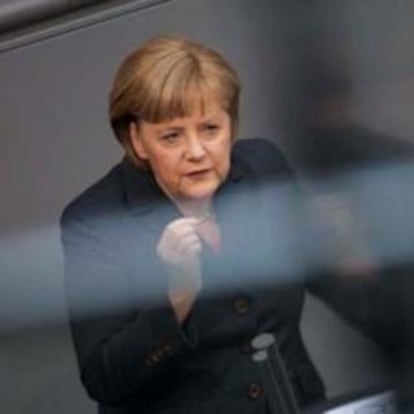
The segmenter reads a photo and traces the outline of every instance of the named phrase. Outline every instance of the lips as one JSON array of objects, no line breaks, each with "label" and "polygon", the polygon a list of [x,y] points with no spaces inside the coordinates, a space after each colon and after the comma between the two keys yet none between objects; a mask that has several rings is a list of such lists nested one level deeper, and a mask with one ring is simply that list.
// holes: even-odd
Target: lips
[{"label": "lips", "polygon": [[211,168],[206,168],[202,170],[192,171],[184,175],[187,177],[190,178],[203,178],[208,174],[211,172]]},{"label": "lips", "polygon": [[203,169],[195,171],[190,172],[184,175],[191,177],[195,177],[203,175],[206,173],[210,172],[212,170],[209,168],[205,169]]}]

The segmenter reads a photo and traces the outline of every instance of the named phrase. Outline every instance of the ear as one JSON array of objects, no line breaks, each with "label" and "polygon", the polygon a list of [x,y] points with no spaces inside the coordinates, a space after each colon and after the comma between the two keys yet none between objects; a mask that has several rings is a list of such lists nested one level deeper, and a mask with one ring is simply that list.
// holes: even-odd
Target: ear
[{"label": "ear", "polygon": [[148,155],[144,145],[142,136],[141,135],[137,125],[133,122],[132,121],[129,125],[129,133],[132,147],[138,156],[140,158],[144,160],[148,159]]}]

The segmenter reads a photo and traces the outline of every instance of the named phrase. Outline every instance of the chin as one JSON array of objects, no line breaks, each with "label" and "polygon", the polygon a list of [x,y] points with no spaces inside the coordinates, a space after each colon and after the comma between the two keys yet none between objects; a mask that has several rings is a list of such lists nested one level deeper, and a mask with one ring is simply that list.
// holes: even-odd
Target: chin
[{"label": "chin", "polygon": [[182,193],[185,198],[197,200],[209,199],[212,198],[217,191],[219,187],[218,185],[211,185],[207,186],[201,186],[197,188],[190,188],[186,191]]}]

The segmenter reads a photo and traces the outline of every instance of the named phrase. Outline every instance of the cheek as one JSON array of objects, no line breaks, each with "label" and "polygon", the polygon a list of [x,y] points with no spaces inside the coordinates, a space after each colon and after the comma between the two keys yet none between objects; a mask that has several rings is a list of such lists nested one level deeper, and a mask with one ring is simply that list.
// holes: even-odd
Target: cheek
[{"label": "cheek", "polygon": [[171,154],[165,155],[159,154],[153,158],[152,167],[153,172],[162,182],[172,184],[179,182],[179,164],[176,158],[171,156]]},{"label": "cheek", "polygon": [[218,148],[217,155],[217,159],[219,164],[222,169],[224,169],[228,168],[230,163],[231,143],[230,139],[228,139],[221,143],[220,147]]}]

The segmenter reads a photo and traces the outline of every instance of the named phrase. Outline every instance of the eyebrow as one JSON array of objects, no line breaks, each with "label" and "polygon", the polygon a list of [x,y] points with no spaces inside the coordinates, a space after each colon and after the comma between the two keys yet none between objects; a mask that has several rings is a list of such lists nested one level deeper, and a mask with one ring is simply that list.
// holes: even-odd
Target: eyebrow
[{"label": "eyebrow", "polygon": [[168,127],[164,127],[158,130],[157,133],[159,134],[171,132],[181,132],[185,130],[185,128],[183,127],[174,126]]},{"label": "eyebrow", "polygon": [[[196,124],[199,126],[204,125],[208,123],[216,123],[220,122],[220,116],[218,115],[212,115],[210,116],[205,118],[201,121]],[[174,125],[162,127],[156,132],[161,133],[169,131],[181,132],[185,130],[185,127],[179,126],[177,126],[173,124]]]},{"label": "eyebrow", "polygon": [[214,122],[219,122],[220,120],[218,116],[213,116],[206,118],[199,124],[202,124]]}]

